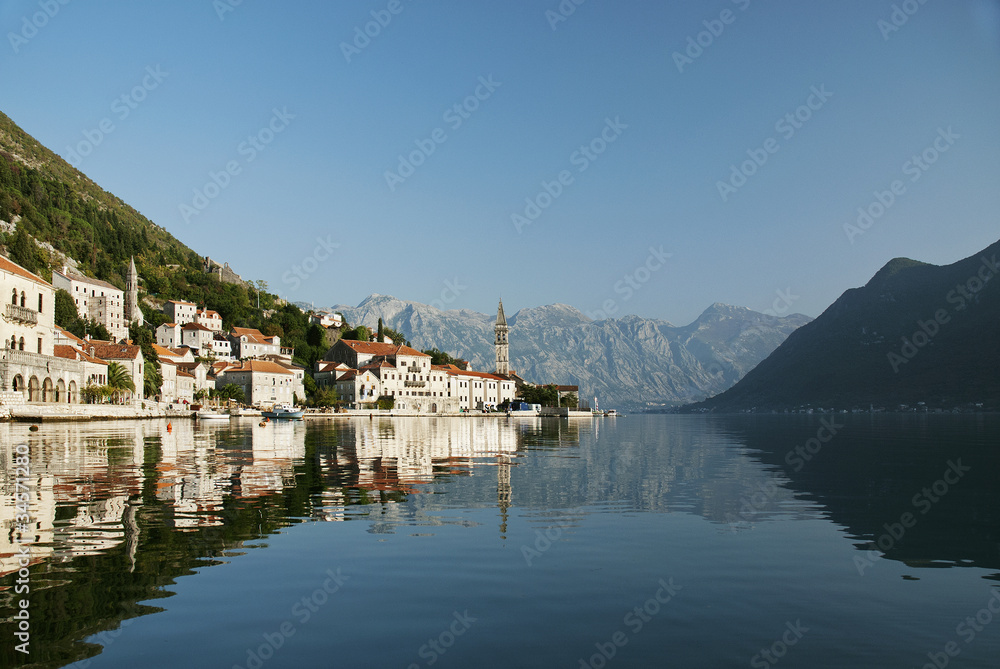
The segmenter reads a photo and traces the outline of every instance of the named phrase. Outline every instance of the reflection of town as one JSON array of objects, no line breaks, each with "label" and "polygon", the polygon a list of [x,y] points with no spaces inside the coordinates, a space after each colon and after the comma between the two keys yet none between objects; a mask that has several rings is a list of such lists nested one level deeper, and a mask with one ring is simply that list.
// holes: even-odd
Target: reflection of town
[{"label": "reflection of town", "polygon": [[[405,493],[415,493],[436,477],[465,474],[483,458],[499,466],[501,482],[509,480],[509,462],[517,449],[519,432],[494,419],[431,419],[340,421],[312,426],[302,422],[273,422],[260,426],[256,420],[233,421],[231,425],[198,424],[190,421],[144,421],[100,424],[70,423],[43,425],[39,432],[29,432],[26,425],[0,424],[0,468],[5,474],[0,491],[0,517],[4,530],[0,538],[0,576],[16,571],[17,544],[15,447],[26,443],[30,449],[30,473],[27,478],[32,562],[64,561],[125,545],[133,564],[141,533],[135,517],[142,512],[144,492],[148,489],[170,512],[158,514],[164,526],[180,532],[223,526],[227,500],[245,503],[295,487],[305,462],[306,434],[311,429],[317,437],[314,457],[324,484],[309,515],[320,520],[343,519],[345,506],[357,502],[364,493],[401,493],[377,498],[388,503],[405,499]],[[541,419],[521,420],[521,424],[539,423]]]},{"label": "reflection of town", "polygon": [[[501,535],[505,534],[510,506],[541,509],[573,509],[607,501],[646,511],[687,511],[721,522],[762,520],[791,495],[753,461],[730,449],[707,449],[684,433],[654,435],[642,444],[625,443],[613,450],[586,447],[615,436],[615,423],[565,421],[537,418],[430,418],[335,419],[311,422],[274,422],[264,425],[246,419],[218,425],[179,421],[167,427],[167,421],[45,425],[36,433],[18,424],[0,425],[0,465],[6,474],[0,496],[0,516],[5,530],[0,538],[0,576],[16,570],[16,549],[14,447],[28,443],[31,452],[30,497],[32,561],[65,561],[124,545],[130,565],[134,565],[144,528],[158,527],[179,533],[222,528],[248,506],[265,498],[276,519],[300,518],[331,521],[367,518],[381,526],[433,523],[436,511],[457,503],[470,508],[495,508]],[[464,480],[443,502],[440,495],[421,495],[458,476]],[[741,502],[766,486],[767,504],[754,505],[751,516],[741,511]],[[294,489],[305,500],[299,508],[284,508],[280,495]],[[549,451],[552,457],[520,463],[519,451]],[[527,463],[512,480],[512,469]]]}]

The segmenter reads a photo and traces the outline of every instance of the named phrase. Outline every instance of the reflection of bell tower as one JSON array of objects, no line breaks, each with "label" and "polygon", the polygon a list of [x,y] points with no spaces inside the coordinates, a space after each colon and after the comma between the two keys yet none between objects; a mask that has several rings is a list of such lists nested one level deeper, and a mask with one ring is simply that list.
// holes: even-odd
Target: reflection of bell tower
[{"label": "reflection of bell tower", "polygon": [[509,358],[508,327],[503,308],[502,298],[499,303],[497,319],[495,329],[496,374],[501,375],[506,375],[510,374]]},{"label": "reflection of bell tower", "polygon": [[511,475],[511,460],[509,455],[499,455],[497,463],[497,499],[501,517],[500,531],[501,539],[506,539],[506,535],[508,518],[508,510],[512,503],[512,494],[510,477]]}]

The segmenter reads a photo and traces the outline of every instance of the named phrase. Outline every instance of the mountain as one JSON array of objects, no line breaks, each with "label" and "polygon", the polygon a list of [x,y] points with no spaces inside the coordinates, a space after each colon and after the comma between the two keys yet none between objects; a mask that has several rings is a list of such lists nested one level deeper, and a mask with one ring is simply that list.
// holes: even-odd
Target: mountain
[{"label": "mountain", "polygon": [[[722,304],[712,305],[692,324],[680,328],[665,321],[629,316],[595,322],[570,305],[556,304],[520,310],[508,318],[511,365],[528,382],[580,385],[583,400],[596,395],[602,404],[622,407],[692,402],[727,389],[776,348],[790,333],[810,320],[798,314],[781,318]],[[380,317],[387,326],[404,334],[416,348],[425,349],[435,347],[471,362],[475,370],[494,370],[493,330],[496,316],[464,309],[443,311],[431,306],[375,293],[355,307],[334,305],[350,324],[375,328]]]},{"label": "mountain", "polygon": [[721,411],[783,409],[806,405],[841,408],[927,404],[932,407],[950,408],[972,402],[1000,408],[1000,283],[999,279],[1000,240],[973,256],[943,267],[901,258],[890,260],[864,287],[848,290],[818,318],[790,335],[786,341],[730,390],[693,407]]}]

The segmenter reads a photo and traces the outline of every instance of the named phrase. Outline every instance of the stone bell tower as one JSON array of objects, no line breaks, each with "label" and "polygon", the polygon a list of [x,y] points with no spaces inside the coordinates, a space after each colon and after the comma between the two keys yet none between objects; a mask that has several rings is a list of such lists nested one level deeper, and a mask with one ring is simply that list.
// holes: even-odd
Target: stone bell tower
[{"label": "stone bell tower", "polygon": [[501,299],[499,303],[497,319],[495,327],[495,342],[496,364],[495,372],[499,375],[508,375],[510,372],[509,357],[508,328]]}]

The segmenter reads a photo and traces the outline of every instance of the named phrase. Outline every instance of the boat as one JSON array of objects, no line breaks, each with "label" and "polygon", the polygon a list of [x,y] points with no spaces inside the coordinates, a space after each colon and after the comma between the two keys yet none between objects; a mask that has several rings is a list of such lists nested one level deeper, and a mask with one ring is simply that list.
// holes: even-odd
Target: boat
[{"label": "boat", "polygon": [[262,411],[261,414],[264,418],[275,419],[295,419],[302,418],[304,410],[298,409],[291,404],[283,403],[279,403],[272,406],[271,410],[267,411]]},{"label": "boat", "polygon": [[263,414],[260,410],[246,407],[234,408],[230,410],[230,416],[235,417],[259,417]]},{"label": "boat", "polygon": [[201,420],[228,420],[230,417],[228,413],[222,413],[212,409],[204,408],[197,411],[195,414],[196,419]]}]

